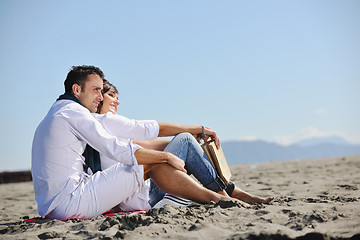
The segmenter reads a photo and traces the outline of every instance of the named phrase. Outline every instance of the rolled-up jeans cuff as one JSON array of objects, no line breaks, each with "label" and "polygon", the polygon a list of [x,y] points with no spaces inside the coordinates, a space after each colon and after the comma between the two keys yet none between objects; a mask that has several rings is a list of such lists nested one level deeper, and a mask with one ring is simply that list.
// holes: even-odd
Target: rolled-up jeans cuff
[{"label": "rolled-up jeans cuff", "polygon": [[211,190],[215,192],[218,192],[226,188],[227,186],[218,175],[215,180],[211,183],[205,186],[206,188]]},{"label": "rolled-up jeans cuff", "polygon": [[225,190],[229,196],[231,196],[234,190],[235,186],[235,185],[231,180],[226,186]]}]

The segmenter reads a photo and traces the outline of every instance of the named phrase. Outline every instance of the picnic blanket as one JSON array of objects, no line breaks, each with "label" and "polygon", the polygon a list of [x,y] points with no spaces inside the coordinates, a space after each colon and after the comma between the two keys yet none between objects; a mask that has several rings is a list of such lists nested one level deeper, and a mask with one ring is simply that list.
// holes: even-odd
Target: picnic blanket
[{"label": "picnic blanket", "polygon": [[[110,210],[101,215],[101,216],[108,217],[113,217],[127,215],[127,216],[131,216],[135,215],[142,214],[146,213],[148,211],[142,210],[127,212],[110,212]],[[46,219],[46,218],[39,217],[35,217],[33,218],[25,219],[24,221],[28,223],[33,222],[40,221]],[[62,221],[73,220],[77,220],[75,219],[67,219],[65,220]],[[91,218],[89,219],[81,219],[84,220],[90,220]]]}]

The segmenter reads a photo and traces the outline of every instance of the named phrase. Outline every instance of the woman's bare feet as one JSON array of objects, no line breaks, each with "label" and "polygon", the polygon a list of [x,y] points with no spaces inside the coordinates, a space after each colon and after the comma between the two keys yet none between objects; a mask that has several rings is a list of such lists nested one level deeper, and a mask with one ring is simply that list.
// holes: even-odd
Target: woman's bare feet
[{"label": "woman's bare feet", "polygon": [[253,195],[246,192],[242,190],[237,187],[235,187],[233,192],[231,196],[233,198],[235,198],[245,202],[245,203],[252,204],[269,204],[274,198],[275,197],[270,197],[264,198]]}]

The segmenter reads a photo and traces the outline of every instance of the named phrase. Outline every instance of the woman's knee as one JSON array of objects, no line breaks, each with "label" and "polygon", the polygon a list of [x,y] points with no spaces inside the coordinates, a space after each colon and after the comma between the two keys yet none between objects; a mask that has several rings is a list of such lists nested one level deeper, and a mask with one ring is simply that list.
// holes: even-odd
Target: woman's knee
[{"label": "woman's knee", "polygon": [[193,135],[187,132],[182,132],[184,133],[180,133],[175,136],[175,138],[179,138],[181,142],[182,141],[185,141],[191,144],[197,143],[197,140],[195,139]]},{"label": "woman's knee", "polygon": [[193,135],[187,132],[182,132],[184,133],[180,133],[175,136],[181,138],[186,138],[190,139],[193,138]]}]

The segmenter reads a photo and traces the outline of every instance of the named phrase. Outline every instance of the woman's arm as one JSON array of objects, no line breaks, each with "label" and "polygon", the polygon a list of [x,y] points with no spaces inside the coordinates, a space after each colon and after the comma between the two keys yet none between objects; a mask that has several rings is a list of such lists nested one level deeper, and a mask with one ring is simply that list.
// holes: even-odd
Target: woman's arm
[{"label": "woman's arm", "polygon": [[167,140],[155,140],[143,141],[133,140],[133,143],[139,145],[144,148],[146,149],[150,149],[159,151],[163,151],[169,143],[171,141]]},{"label": "woman's arm", "polygon": [[220,148],[220,141],[215,131],[210,129],[210,128],[199,126],[193,126],[183,125],[171,123],[167,123],[162,122],[164,123],[158,123],[159,125],[159,135],[157,136],[162,137],[173,136],[180,133],[185,132],[187,132],[195,136],[198,134],[202,134],[204,130],[205,138],[204,140],[206,140],[210,137],[211,139],[215,141],[215,145],[219,148]]},{"label": "woman's arm", "polygon": [[202,133],[202,126],[192,126],[176,124],[175,123],[161,122],[163,123],[158,123],[159,125],[159,137],[164,137],[173,136],[180,133],[185,132],[186,132],[190,133],[194,135],[197,134]]},{"label": "woman's arm", "polygon": [[158,135],[159,126],[156,120],[137,120],[131,119],[115,114],[110,113],[104,114],[92,114],[103,126],[110,134],[115,136],[118,138],[131,139],[135,139],[143,141],[156,139]]}]

